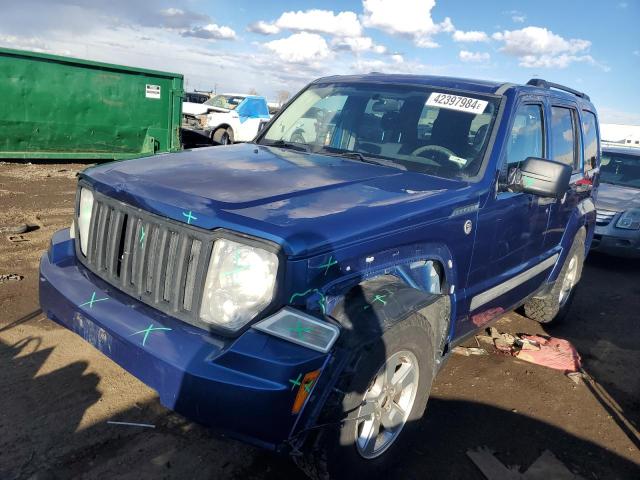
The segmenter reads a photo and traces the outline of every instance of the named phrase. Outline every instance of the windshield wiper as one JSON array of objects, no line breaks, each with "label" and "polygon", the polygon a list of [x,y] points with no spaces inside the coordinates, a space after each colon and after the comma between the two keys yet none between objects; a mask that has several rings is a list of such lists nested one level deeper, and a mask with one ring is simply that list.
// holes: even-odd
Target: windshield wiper
[{"label": "windshield wiper", "polygon": [[291,142],[286,141],[282,139],[273,141],[268,141],[268,143],[262,143],[262,145],[268,146],[272,146],[280,148],[289,148],[295,150],[307,152],[311,151],[309,145],[299,143]]},{"label": "windshield wiper", "polygon": [[363,155],[361,152],[353,151],[347,151],[336,149],[332,147],[324,147],[317,153],[322,153],[334,156],[355,159],[364,162],[382,166],[386,166],[403,170],[407,170],[402,166],[395,162],[376,157],[368,156]]}]

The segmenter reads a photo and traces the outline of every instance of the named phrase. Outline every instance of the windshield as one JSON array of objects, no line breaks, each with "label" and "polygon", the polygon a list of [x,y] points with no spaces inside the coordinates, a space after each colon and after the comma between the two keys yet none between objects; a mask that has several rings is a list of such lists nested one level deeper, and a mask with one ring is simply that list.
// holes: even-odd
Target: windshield
[{"label": "windshield", "polygon": [[601,182],[631,187],[636,188],[640,188],[640,152],[636,155],[631,155],[608,152],[603,152],[601,161],[600,178]]},{"label": "windshield", "polygon": [[449,178],[472,177],[479,171],[498,106],[498,99],[471,92],[465,93],[453,92],[438,88],[379,84],[332,83],[311,86],[295,99],[281,114],[261,137],[260,144],[282,146],[329,154],[350,156],[364,160],[383,159],[385,165]]},{"label": "windshield", "polygon": [[205,94],[201,94],[193,92],[187,92],[189,93],[185,93],[185,100],[186,102],[197,103],[205,103],[208,99],[209,101],[209,96]]},{"label": "windshield", "polygon": [[210,99],[205,102],[206,105],[233,110],[243,101],[245,97],[241,96],[233,95],[216,95]]}]

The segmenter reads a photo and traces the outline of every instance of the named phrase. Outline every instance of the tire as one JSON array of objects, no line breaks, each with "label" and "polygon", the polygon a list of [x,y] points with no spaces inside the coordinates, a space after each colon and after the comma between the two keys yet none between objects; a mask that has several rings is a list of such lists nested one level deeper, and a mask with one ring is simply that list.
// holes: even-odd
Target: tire
[{"label": "tire", "polygon": [[213,142],[219,145],[229,145],[234,143],[234,137],[233,132],[231,128],[219,128],[213,132],[212,137]]},{"label": "tire", "polygon": [[[353,359],[334,390],[334,398],[327,402],[328,417],[344,419],[316,432],[308,440],[302,456],[294,457],[295,462],[312,479],[326,479],[359,478],[366,475],[373,478],[377,478],[401,459],[401,453],[407,450],[418,430],[418,421],[424,413],[435,373],[435,338],[430,325],[426,318],[416,312],[382,333],[376,341],[358,347],[353,355]],[[384,439],[386,434],[393,437],[387,446],[382,442],[366,443],[366,433],[376,421],[380,420],[380,438]],[[384,389],[379,373],[384,378],[399,379],[406,370],[405,382],[413,382],[412,386],[396,387],[400,393]],[[399,360],[398,369],[394,375],[387,374],[386,366],[394,365]],[[378,407],[373,407],[373,397],[378,396]],[[403,405],[407,411],[402,415],[397,407]],[[408,369],[411,364],[415,365],[412,378]],[[385,428],[385,422],[392,428]]]},{"label": "tire", "polygon": [[566,317],[574,298],[576,287],[581,277],[582,270],[585,257],[585,233],[584,229],[580,229],[576,235],[572,246],[566,258],[561,271],[549,292],[543,296],[535,297],[524,304],[524,310],[525,316],[540,323],[547,324],[552,322],[557,323],[561,321]]}]

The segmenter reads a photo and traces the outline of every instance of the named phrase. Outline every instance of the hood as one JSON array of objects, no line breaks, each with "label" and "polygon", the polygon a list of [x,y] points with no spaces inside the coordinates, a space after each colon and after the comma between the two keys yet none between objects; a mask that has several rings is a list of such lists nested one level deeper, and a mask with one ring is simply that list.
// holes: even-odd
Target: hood
[{"label": "hood", "polygon": [[214,107],[209,105],[190,102],[183,102],[182,107],[182,113],[196,116],[199,115],[206,114],[213,111],[226,113],[231,110],[218,107]]},{"label": "hood", "polygon": [[596,208],[620,212],[632,208],[640,208],[640,189],[600,182],[598,189]]},{"label": "hood", "polygon": [[212,147],[107,164],[86,170],[82,175],[99,191],[140,208],[184,222],[190,217],[189,223],[208,229],[225,228],[272,240],[281,244],[289,254],[308,254],[329,244],[333,247],[366,234],[381,233],[415,223],[420,215],[425,215],[427,206],[444,208],[442,216],[450,215],[451,208],[445,209],[445,198],[455,199],[455,194],[468,185],[462,182],[437,178],[355,160],[250,144],[240,144],[227,147]]}]

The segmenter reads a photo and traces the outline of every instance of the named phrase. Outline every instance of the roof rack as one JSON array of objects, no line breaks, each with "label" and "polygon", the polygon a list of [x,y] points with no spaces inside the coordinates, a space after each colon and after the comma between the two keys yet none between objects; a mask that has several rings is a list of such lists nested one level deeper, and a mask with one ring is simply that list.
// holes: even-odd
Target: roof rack
[{"label": "roof rack", "polygon": [[588,95],[584,93],[565,86],[557,83],[549,82],[543,79],[533,78],[527,82],[527,85],[548,89],[553,88],[567,92],[575,95],[588,101],[591,101]]}]

